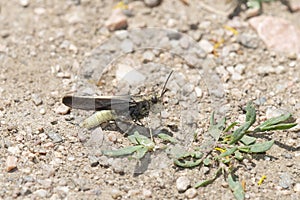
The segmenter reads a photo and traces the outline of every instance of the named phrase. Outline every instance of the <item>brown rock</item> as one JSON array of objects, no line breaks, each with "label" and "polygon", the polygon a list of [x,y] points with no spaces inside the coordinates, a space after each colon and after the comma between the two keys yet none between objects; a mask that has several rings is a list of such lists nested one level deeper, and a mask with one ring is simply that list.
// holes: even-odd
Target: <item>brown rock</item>
[{"label": "brown rock", "polygon": [[128,24],[127,21],[127,17],[123,14],[121,9],[114,9],[112,13],[108,20],[107,20],[105,24],[107,28],[111,31],[113,31],[127,28]]},{"label": "brown rock", "polygon": [[17,167],[17,158],[14,156],[8,156],[6,160],[6,170],[9,172],[13,170]]},{"label": "brown rock", "polygon": [[300,11],[300,1],[298,0],[290,0],[290,2],[291,8],[293,12],[297,12]]},{"label": "brown rock", "polygon": [[281,18],[274,17],[270,16],[259,16],[249,20],[250,25],[255,29],[260,37],[264,42],[269,49],[281,52],[294,53],[300,53],[300,31],[288,21]]}]

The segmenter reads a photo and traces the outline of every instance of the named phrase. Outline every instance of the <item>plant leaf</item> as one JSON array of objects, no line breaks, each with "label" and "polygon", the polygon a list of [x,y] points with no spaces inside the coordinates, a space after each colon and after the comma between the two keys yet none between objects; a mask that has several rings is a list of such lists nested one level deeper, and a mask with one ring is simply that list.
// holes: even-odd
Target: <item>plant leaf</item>
[{"label": "plant leaf", "polygon": [[167,141],[175,144],[176,143],[178,142],[176,139],[167,134],[161,133],[157,135],[159,136],[158,137],[165,141]]},{"label": "plant leaf", "polygon": [[256,138],[246,135],[245,135],[240,139],[242,140],[240,140],[243,144],[248,145],[255,143],[256,139]]},{"label": "plant leaf", "polygon": [[248,146],[250,147],[250,152],[253,153],[262,153],[267,151],[271,148],[274,143],[274,140],[270,140],[272,141],[262,142],[264,143],[259,143],[252,145]]},{"label": "plant leaf", "polygon": [[235,130],[232,135],[232,139],[229,144],[233,144],[237,142],[246,134],[248,129],[252,126],[256,119],[256,115],[255,110],[251,102],[250,101],[247,105],[246,110],[246,122],[242,124],[242,126]]},{"label": "plant leaf", "polygon": [[222,168],[220,167],[215,174],[211,179],[209,179],[202,181],[199,182],[194,185],[195,188],[204,187],[214,182],[221,174]]},{"label": "plant leaf", "polygon": [[293,127],[297,125],[297,123],[283,123],[289,120],[292,116],[290,113],[286,113],[288,114],[279,115],[281,116],[271,118],[267,120],[254,129],[254,132],[260,132],[276,130],[285,130]]},{"label": "plant leaf", "polygon": [[142,145],[139,145],[135,146],[130,146],[115,150],[103,150],[102,152],[104,155],[113,157],[116,156],[123,156],[132,154],[139,149],[143,148],[143,146]]},{"label": "plant leaf", "polygon": [[235,128],[233,127],[239,124],[238,122],[234,122],[230,124],[224,131],[224,132],[228,132],[233,128]]},{"label": "plant leaf", "polygon": [[154,142],[152,142],[152,140],[147,137],[143,135],[141,135],[137,132],[135,132],[134,135],[135,138],[138,143],[139,144],[145,147],[149,150],[153,150],[155,146]]},{"label": "plant leaf", "polygon": [[235,158],[240,161],[243,160],[243,156],[241,152],[239,151],[235,151]]},{"label": "plant leaf", "polygon": [[245,193],[242,186],[240,182],[235,180],[236,179],[232,177],[232,174],[229,174],[228,177],[228,182],[229,186],[232,191],[234,195],[237,200],[244,200],[245,196]]},{"label": "plant leaf", "polygon": [[143,148],[139,148],[136,152],[135,156],[133,156],[137,159],[139,159],[143,158],[148,151],[149,150],[145,147],[141,147]]},{"label": "plant leaf", "polygon": [[136,139],[135,135],[133,134],[134,135],[130,135],[127,137],[132,144],[138,145],[139,144],[137,140]]},{"label": "plant leaf", "polygon": [[186,168],[190,168],[195,167],[201,164],[202,160],[202,159],[191,160],[179,159],[175,159],[174,162],[174,164],[180,167]]},{"label": "plant leaf", "polygon": [[256,9],[260,9],[261,6],[260,3],[261,0],[249,0],[247,1],[247,5],[249,8]]},{"label": "plant leaf", "polygon": [[285,124],[278,124],[265,127],[259,129],[261,130],[259,132],[271,131],[276,130],[286,130],[291,128],[297,125],[297,123],[289,123]]},{"label": "plant leaf", "polygon": [[202,158],[204,154],[203,153],[199,151],[194,151],[196,152],[187,152],[183,154],[181,154],[181,156],[174,159],[174,164],[181,167],[189,168],[197,166],[201,164],[202,162]]},{"label": "plant leaf", "polygon": [[205,166],[209,166],[211,163],[212,162],[211,159],[207,158],[206,157],[203,161],[203,163]]},{"label": "plant leaf", "polygon": [[218,158],[220,158],[228,156],[234,153],[238,148],[239,147],[232,147],[234,148],[226,149],[226,151],[218,156]]}]

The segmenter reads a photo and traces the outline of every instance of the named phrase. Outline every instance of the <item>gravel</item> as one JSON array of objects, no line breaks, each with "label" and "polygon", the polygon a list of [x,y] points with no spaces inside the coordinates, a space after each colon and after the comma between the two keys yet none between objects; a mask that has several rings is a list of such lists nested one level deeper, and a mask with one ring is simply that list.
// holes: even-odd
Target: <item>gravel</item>
[{"label": "gravel", "polygon": [[[208,167],[185,169],[175,168],[171,160],[159,148],[150,153],[151,157],[148,168],[134,177],[135,167],[140,166],[138,162],[125,158],[110,158],[102,154],[102,150],[117,149],[132,145],[113,122],[102,124],[102,129],[88,130],[78,127],[79,123],[94,112],[67,108],[61,104],[62,96],[73,94],[82,95],[117,95],[124,86],[119,84],[120,77],[114,76],[117,70],[122,75],[134,70],[139,83],[128,89],[136,92],[135,99],[144,98],[153,93],[160,93],[170,71],[174,71],[167,85],[167,91],[164,96],[163,119],[156,113],[136,123],[146,126],[163,126],[172,127],[174,137],[181,138],[186,147],[191,149],[200,145],[202,135],[208,130],[210,113],[217,108],[228,117],[227,123],[236,121],[243,122],[242,111],[248,101],[255,101],[257,112],[257,125],[267,118],[291,111],[299,123],[299,58],[294,50],[287,53],[280,52],[263,42],[256,30],[250,27],[249,21],[239,17],[229,20],[219,11],[226,7],[219,2],[210,0],[198,2],[188,1],[189,7],[181,1],[162,1],[158,6],[148,7],[141,1],[128,1],[128,7],[116,8],[116,1],[67,1],[47,2],[47,6],[38,1],[5,1],[1,8],[0,39],[0,63],[4,63],[0,70],[0,135],[1,181],[0,199],[16,198],[21,199],[109,199],[113,198],[118,199],[232,199],[235,198],[221,175],[211,186],[195,189],[190,186],[213,175],[213,170]],[[247,187],[246,194],[248,199],[275,199],[279,197],[299,199],[299,154],[297,150],[300,140],[297,126],[294,130],[273,132],[256,135],[258,142],[275,139],[275,145],[264,155],[254,155],[246,162],[241,163],[236,171],[240,180],[245,180]],[[275,16],[283,18],[298,29],[299,25],[299,12],[288,13],[279,2],[264,4],[264,13],[269,16]],[[274,40],[281,50],[297,47],[296,31],[287,31],[294,37],[285,36]],[[264,174],[268,177],[260,187],[257,186],[257,179]],[[282,46],[289,40],[294,41],[290,47]],[[198,133],[199,140],[195,141],[192,133]],[[160,139],[155,139],[156,145],[161,145]],[[148,27],[167,27],[170,29],[152,28]],[[274,20],[276,27],[280,21]],[[231,28],[236,29],[237,34]]]}]

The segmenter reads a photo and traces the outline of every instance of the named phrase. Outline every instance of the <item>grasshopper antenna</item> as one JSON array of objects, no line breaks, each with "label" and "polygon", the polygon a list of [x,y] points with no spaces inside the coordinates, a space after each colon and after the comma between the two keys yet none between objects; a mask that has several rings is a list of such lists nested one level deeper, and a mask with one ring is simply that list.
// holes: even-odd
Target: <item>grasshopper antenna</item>
[{"label": "grasshopper antenna", "polygon": [[173,72],[173,69],[168,76],[166,80],[161,93],[160,98],[163,97],[163,96],[166,92],[167,91],[166,86]]}]

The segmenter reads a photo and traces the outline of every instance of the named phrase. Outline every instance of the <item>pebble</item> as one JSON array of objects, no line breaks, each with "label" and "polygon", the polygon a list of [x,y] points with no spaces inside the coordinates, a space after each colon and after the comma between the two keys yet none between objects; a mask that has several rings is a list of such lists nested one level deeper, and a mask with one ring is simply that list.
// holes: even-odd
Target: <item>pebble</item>
[{"label": "pebble", "polygon": [[201,49],[205,51],[207,53],[211,53],[214,49],[213,45],[208,41],[204,39],[202,39],[202,41],[201,39],[199,43],[198,43]]},{"label": "pebble", "polygon": [[151,198],[152,196],[152,191],[144,188],[142,191],[142,194],[144,198]]},{"label": "pebble", "polygon": [[155,56],[153,52],[151,51],[147,51],[143,53],[143,62],[148,62],[153,61],[153,60]]},{"label": "pebble", "polygon": [[106,156],[100,156],[97,160],[97,161],[101,166],[105,167],[109,167],[110,165],[108,161],[108,157]]},{"label": "pebble", "polygon": [[258,48],[259,44],[259,41],[257,37],[253,35],[247,34],[240,34],[237,40],[240,44],[248,48],[250,48],[254,49]]},{"label": "pebble", "polygon": [[181,33],[173,31],[168,33],[167,32],[167,36],[169,40],[178,40],[182,37]]},{"label": "pebble", "polygon": [[125,167],[122,159],[117,159],[119,158],[115,159],[114,159],[111,164],[112,167],[114,172],[116,173],[123,174],[124,174],[125,170],[124,166]]},{"label": "pebble", "polygon": [[243,79],[243,75],[242,77],[239,73],[233,72],[231,78],[233,81],[239,81]]},{"label": "pebble", "polygon": [[31,97],[31,98],[33,102],[36,106],[41,105],[43,102],[40,96],[36,94],[32,94]]},{"label": "pebble", "polygon": [[153,7],[158,6],[161,2],[161,0],[144,0],[145,5],[149,7]]},{"label": "pebble", "polygon": [[122,197],[122,192],[120,190],[116,189],[112,189],[110,193],[113,199],[117,199]]},{"label": "pebble", "polygon": [[133,50],[134,45],[132,41],[128,39],[125,39],[121,44],[120,48],[121,48],[124,53],[131,53]]},{"label": "pebble", "polygon": [[288,66],[292,68],[294,68],[296,66],[297,62],[295,61],[293,61],[289,63]]},{"label": "pebble", "polygon": [[190,185],[190,181],[187,177],[183,176],[179,177],[176,181],[176,187],[179,193],[180,192],[185,192],[188,188]]},{"label": "pebble", "polygon": [[28,187],[24,187],[24,185],[21,190],[21,195],[24,196],[31,194],[32,192]]},{"label": "pebble", "polygon": [[275,68],[271,67],[273,66],[266,65],[268,66],[260,66],[256,68],[258,69],[256,69],[258,74],[260,75],[264,75],[273,73],[275,72]]},{"label": "pebble", "polygon": [[167,27],[170,28],[174,28],[177,24],[178,23],[177,20],[171,18],[169,19],[168,19],[167,23]]},{"label": "pebble", "polygon": [[294,189],[295,192],[300,192],[300,183],[296,183],[293,189]]},{"label": "pebble", "polygon": [[246,67],[244,64],[237,64],[234,69],[235,72],[241,75],[243,74]]},{"label": "pebble", "polygon": [[46,198],[46,197],[48,193],[47,191],[43,189],[40,189],[35,191],[32,193],[42,198]]},{"label": "pebble", "polygon": [[184,49],[188,49],[188,48],[190,45],[188,37],[182,37],[179,41],[180,46]]},{"label": "pebble", "polygon": [[127,83],[132,84],[140,83],[144,82],[146,77],[142,74],[138,72],[139,71],[133,69],[133,68],[126,64],[121,64],[121,63],[117,65],[116,77],[118,81],[119,80],[126,81]]},{"label": "pebble", "polygon": [[40,184],[42,186],[44,187],[42,188],[49,189],[50,188],[52,184],[52,180],[48,178],[46,179],[37,179],[36,182]]},{"label": "pebble", "polygon": [[99,159],[95,156],[92,155],[88,157],[90,162],[90,166],[92,167],[96,167],[99,163]]},{"label": "pebble", "polygon": [[185,193],[186,197],[189,199],[195,198],[197,195],[197,190],[194,188],[189,188]]},{"label": "pebble", "polygon": [[289,173],[284,172],[280,177],[279,184],[279,186],[285,189],[287,189],[291,187],[293,183],[293,182],[292,178]]},{"label": "pebble", "polygon": [[40,114],[43,115],[46,113],[46,109],[45,108],[41,108],[39,111]]},{"label": "pebble", "polygon": [[267,100],[266,97],[261,97],[257,99],[253,102],[257,105],[263,105],[266,101]]},{"label": "pebble", "polygon": [[12,146],[8,147],[7,151],[14,155],[16,155],[20,153],[21,152],[18,146]]},{"label": "pebble", "polygon": [[67,79],[71,78],[71,74],[68,72],[59,72],[55,75],[59,78],[63,78]]},{"label": "pebble", "polygon": [[111,132],[107,134],[107,137],[109,141],[113,142],[113,143],[117,141],[117,137],[115,133]]},{"label": "pebble", "polygon": [[59,186],[55,188],[54,191],[58,191],[62,192],[66,194],[69,192],[69,187],[67,186]]},{"label": "pebble", "polygon": [[97,127],[97,128],[93,130],[91,134],[89,139],[86,144],[88,145],[86,146],[95,147],[100,147],[103,143],[103,136],[104,138],[103,132],[101,128],[102,127]]},{"label": "pebble", "polygon": [[28,7],[29,5],[29,0],[19,0],[20,5],[24,7]]},{"label": "pebble", "polygon": [[47,134],[49,138],[54,142],[52,143],[59,143],[63,141],[62,137],[57,133],[53,132],[48,132],[48,134]]},{"label": "pebble", "polygon": [[69,45],[69,50],[75,53],[76,55],[78,53],[78,49],[76,45],[72,44]]},{"label": "pebble", "polygon": [[105,22],[105,26],[111,31],[113,31],[127,28],[128,24],[127,19],[127,17],[123,14],[121,9],[114,9],[112,13],[108,20]]},{"label": "pebble", "polygon": [[275,117],[277,117],[283,114],[285,114],[287,113],[283,110],[277,109],[270,107],[268,107],[266,111],[266,118],[269,119]]},{"label": "pebble", "polygon": [[59,106],[54,109],[55,113],[59,114],[64,115],[68,113],[69,113],[70,109],[70,108],[62,104],[62,105]]},{"label": "pebble", "polygon": [[6,171],[9,172],[17,168],[17,157],[13,156],[8,156],[6,160]]},{"label": "pebble", "polygon": [[211,21],[203,21],[199,24],[199,28],[202,29],[207,30],[209,27],[210,29],[211,23],[212,25]]},{"label": "pebble", "polygon": [[38,15],[41,15],[45,13],[46,11],[46,9],[41,7],[38,7],[34,9],[34,13]]},{"label": "pebble", "polygon": [[123,40],[127,38],[128,36],[128,31],[126,30],[117,30],[116,32],[115,30],[115,35],[118,39]]},{"label": "pebble", "polygon": [[202,89],[199,87],[195,87],[195,89],[194,89],[196,93],[196,95],[198,98],[202,97],[203,93]]},{"label": "pebble", "polygon": [[250,25],[256,30],[259,36],[263,41],[269,49],[281,52],[293,53],[298,54],[300,53],[300,37],[298,33],[299,31],[291,22],[282,18],[263,15],[262,16],[251,18],[249,21]]}]

